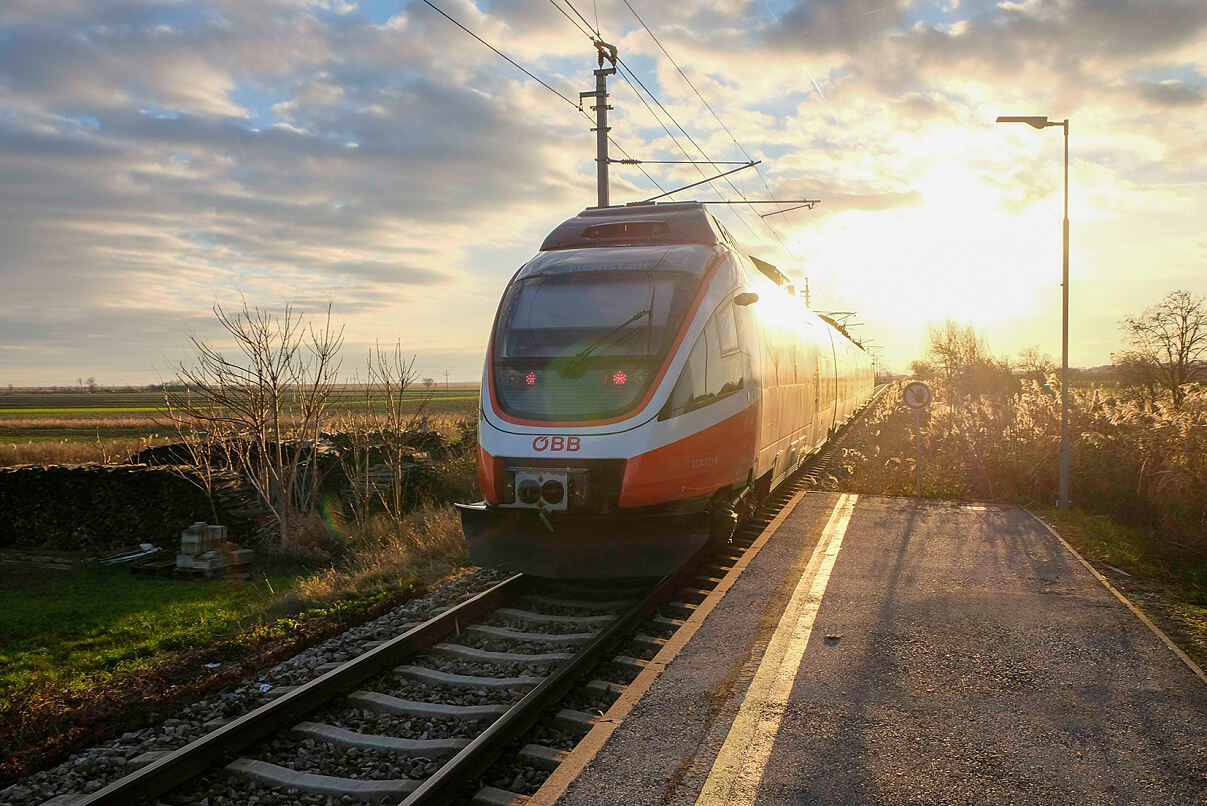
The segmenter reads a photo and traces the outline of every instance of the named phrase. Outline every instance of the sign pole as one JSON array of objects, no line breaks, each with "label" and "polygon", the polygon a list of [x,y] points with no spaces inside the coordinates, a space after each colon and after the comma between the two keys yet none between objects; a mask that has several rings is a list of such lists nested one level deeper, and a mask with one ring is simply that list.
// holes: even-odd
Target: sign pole
[{"label": "sign pole", "polygon": [[920,500],[921,496],[922,473],[921,468],[921,459],[920,432],[922,421],[922,408],[914,408],[915,422],[915,436],[916,458],[915,466],[916,474],[916,500]]},{"label": "sign pole", "polygon": [[916,501],[920,501],[922,483],[920,434],[922,422],[922,412],[933,399],[933,394],[930,388],[924,383],[916,381],[906,385],[902,391],[902,401],[915,412],[915,447],[916,451],[915,466],[916,488]]}]

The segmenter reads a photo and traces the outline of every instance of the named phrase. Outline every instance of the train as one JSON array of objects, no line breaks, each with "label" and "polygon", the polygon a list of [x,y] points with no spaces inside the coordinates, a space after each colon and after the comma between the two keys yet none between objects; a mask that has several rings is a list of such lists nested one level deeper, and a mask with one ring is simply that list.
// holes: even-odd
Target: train
[{"label": "train", "polygon": [[728,540],[739,520],[787,478],[872,396],[875,381],[870,355],[835,322],[812,311],[785,275],[771,264],[748,255],[702,202],[673,202],[586,209],[556,227],[508,283],[493,321],[481,384],[477,460],[482,502],[458,505],[471,563],[552,578],[607,578],[663,575],[672,572],[710,541]]}]

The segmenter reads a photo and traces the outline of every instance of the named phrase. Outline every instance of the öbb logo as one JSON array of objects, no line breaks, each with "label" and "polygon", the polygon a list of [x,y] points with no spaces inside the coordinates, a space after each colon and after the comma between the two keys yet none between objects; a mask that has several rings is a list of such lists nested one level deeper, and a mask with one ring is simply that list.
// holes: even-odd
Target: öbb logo
[{"label": "\u00f6bb logo", "polygon": [[566,437],[558,435],[553,436],[541,435],[534,438],[532,445],[533,450],[538,452],[553,451],[559,451],[574,452],[579,450],[581,445],[580,438],[575,436]]}]

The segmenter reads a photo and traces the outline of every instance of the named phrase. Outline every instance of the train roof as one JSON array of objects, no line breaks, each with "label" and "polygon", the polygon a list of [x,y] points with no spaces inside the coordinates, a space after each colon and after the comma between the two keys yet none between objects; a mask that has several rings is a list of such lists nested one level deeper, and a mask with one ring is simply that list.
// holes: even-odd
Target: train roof
[{"label": "train roof", "polygon": [[541,246],[541,251],[620,245],[725,244],[737,248],[736,243],[722,225],[698,202],[674,202],[585,209],[576,216],[563,222],[548,235]]},{"label": "train roof", "polygon": [[[563,222],[548,235],[540,247],[542,252],[598,247],[695,244],[710,245],[724,244],[737,251],[743,251],[724,226],[699,201],[662,203],[641,203],[615,207],[587,208],[574,217]],[[751,255],[747,255],[759,271],[779,286],[791,289],[791,280],[773,265]]]}]

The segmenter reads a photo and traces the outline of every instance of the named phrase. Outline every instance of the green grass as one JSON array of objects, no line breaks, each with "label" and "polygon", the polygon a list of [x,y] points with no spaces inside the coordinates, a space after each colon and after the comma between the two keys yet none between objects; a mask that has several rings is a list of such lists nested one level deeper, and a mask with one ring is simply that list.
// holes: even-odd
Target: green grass
[{"label": "green grass", "polygon": [[1104,515],[1091,514],[1078,510],[1063,511],[1047,508],[1039,513],[1047,520],[1092,563],[1112,565],[1138,578],[1156,580],[1186,586],[1192,591],[1202,591],[1202,604],[1207,605],[1207,571],[1203,564],[1190,561],[1174,542],[1153,531],[1119,523]]},{"label": "green grass", "polygon": [[[1119,523],[1106,516],[1089,514],[1079,510],[1064,511],[1049,509],[1037,512],[1046,520],[1088,561],[1109,577],[1130,598],[1142,607],[1175,642],[1202,666],[1207,666],[1207,567],[1187,557],[1183,549],[1157,533]],[[1118,574],[1114,569],[1122,570],[1126,575]]]},{"label": "green grass", "polygon": [[124,569],[84,565],[69,573],[0,570],[0,702],[6,701],[14,690],[40,684],[84,685],[131,670],[161,652],[201,646],[233,634],[268,617],[300,577],[296,574],[277,574],[251,581],[221,580],[188,581],[132,578]]}]

